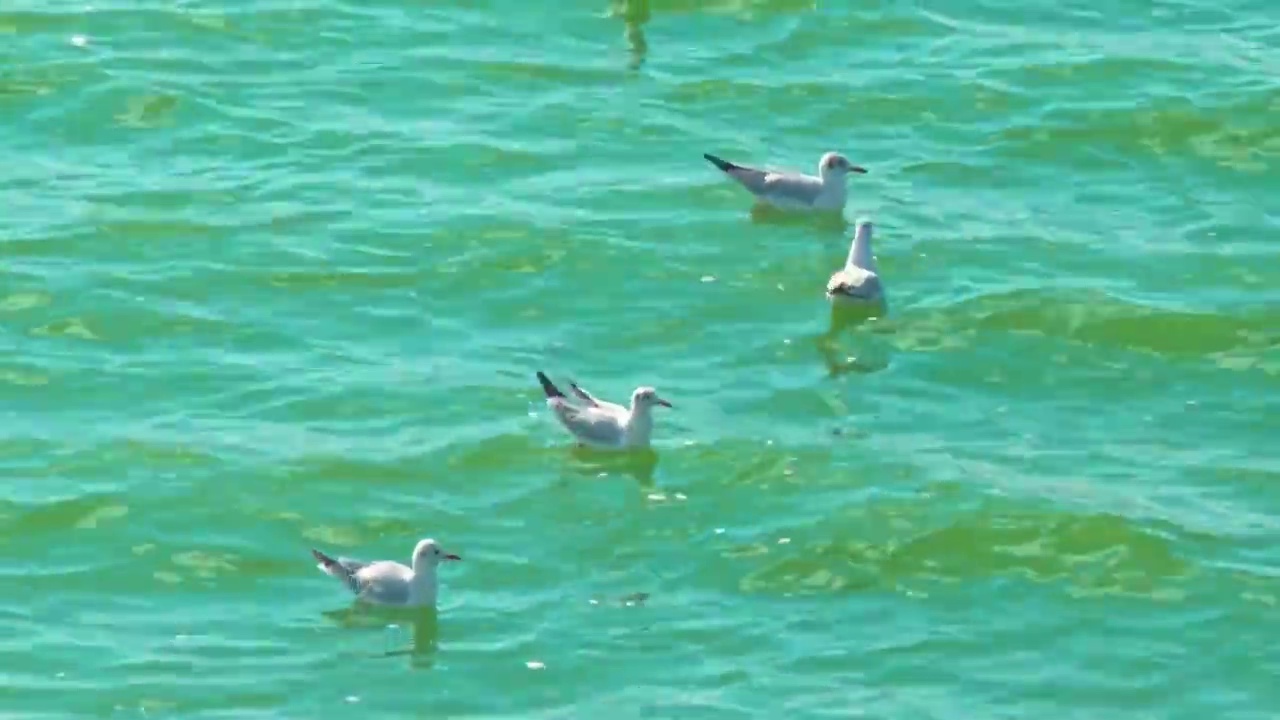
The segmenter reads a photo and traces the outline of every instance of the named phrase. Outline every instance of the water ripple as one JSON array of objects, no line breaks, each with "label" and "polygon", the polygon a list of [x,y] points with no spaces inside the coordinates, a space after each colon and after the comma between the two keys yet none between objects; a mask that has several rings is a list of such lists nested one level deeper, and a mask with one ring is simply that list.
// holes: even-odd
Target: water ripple
[{"label": "water ripple", "polygon": [[[20,0],[0,11],[0,104],[7,112],[5,198],[0,378],[0,576],[0,648],[13,712],[110,715],[612,717],[913,717],[961,715],[1257,717],[1276,701],[1267,637],[1276,604],[1276,379],[1280,372],[1273,194],[1277,54],[1271,6],[1258,2],[1132,4],[972,2],[956,8],[839,8],[792,0],[608,0],[556,10],[497,0],[459,7],[313,2],[221,7],[112,2],[68,10]],[[852,182],[847,217],[875,217],[892,314],[873,323],[833,323],[821,288],[847,251],[847,226],[750,221],[747,196],[701,159],[703,153],[808,170],[830,148],[872,169]],[[445,570],[440,622],[347,614],[344,589],[314,569],[310,547],[362,557],[404,558],[428,534],[467,558]],[[677,406],[659,420],[654,453],[621,460],[577,452],[544,409],[535,368],[622,399],[639,383],[657,385]]]}]

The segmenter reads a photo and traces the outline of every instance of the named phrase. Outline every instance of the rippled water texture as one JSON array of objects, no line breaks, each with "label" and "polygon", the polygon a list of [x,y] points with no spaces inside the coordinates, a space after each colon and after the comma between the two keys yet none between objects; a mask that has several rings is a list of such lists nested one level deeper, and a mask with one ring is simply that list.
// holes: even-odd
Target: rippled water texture
[{"label": "rippled water texture", "polygon": [[[889,718],[1275,718],[1280,711],[1277,596],[1280,592],[1280,213],[1280,35],[1274,2],[817,3],[788,0],[525,2],[52,3],[12,0],[0,6],[0,268],[0,681],[0,714],[10,717],[245,718]],[[849,231],[823,223],[751,219],[746,196],[700,156],[809,170],[831,148],[871,170],[852,179],[846,218],[872,217],[891,313],[864,324],[830,318],[822,289],[847,252]],[[574,451],[542,406],[535,369],[616,400],[649,383],[677,406],[660,416],[653,455],[614,460]],[[440,617],[354,612],[340,585],[316,571],[308,549],[403,560],[424,535],[466,558],[445,570]]]}]

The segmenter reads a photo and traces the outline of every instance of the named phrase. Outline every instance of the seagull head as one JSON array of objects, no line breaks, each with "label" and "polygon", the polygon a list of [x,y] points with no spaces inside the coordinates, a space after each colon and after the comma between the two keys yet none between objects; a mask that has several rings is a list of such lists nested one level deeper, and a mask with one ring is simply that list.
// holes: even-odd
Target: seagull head
[{"label": "seagull head", "polygon": [[863,242],[870,242],[874,226],[872,220],[865,218],[858,218],[855,223],[855,234],[854,243],[860,240]]},{"label": "seagull head", "polygon": [[849,173],[866,174],[867,170],[860,166],[852,165],[848,159],[836,152],[827,152],[821,158],[818,168],[819,174],[824,181],[843,181]]},{"label": "seagull head", "polygon": [[654,388],[645,386],[635,388],[632,397],[632,408],[637,410],[641,408],[648,409],[656,405],[664,406],[668,408],[672,407],[671,403],[659,396]]},{"label": "seagull head", "polygon": [[416,572],[419,568],[429,567],[433,568],[443,561],[457,561],[462,559],[457,555],[444,552],[433,539],[427,538],[417,543],[413,555],[413,567]]}]

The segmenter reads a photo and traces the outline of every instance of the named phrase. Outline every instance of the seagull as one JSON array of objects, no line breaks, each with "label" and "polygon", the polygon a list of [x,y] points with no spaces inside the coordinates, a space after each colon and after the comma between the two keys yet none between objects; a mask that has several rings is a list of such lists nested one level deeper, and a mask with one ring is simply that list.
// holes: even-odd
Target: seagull
[{"label": "seagull", "polygon": [[884,290],[877,272],[876,264],[872,254],[871,241],[873,226],[870,220],[859,220],[856,224],[855,234],[845,266],[832,275],[826,287],[826,296],[834,303],[882,304],[884,300]]},{"label": "seagull", "polygon": [[703,154],[704,158],[741,184],[755,196],[758,202],[787,210],[840,211],[846,203],[846,179],[849,173],[866,174],[867,170],[860,166],[853,165],[843,155],[833,152],[826,152],[818,162],[818,176],[787,172],[768,171],[734,164],[711,154]]},{"label": "seagull", "polygon": [[415,546],[410,567],[394,561],[381,561],[367,562],[346,558],[335,559],[318,550],[311,549],[320,570],[344,582],[357,598],[371,604],[405,607],[435,607],[437,595],[436,567],[443,561],[457,561],[462,559],[457,555],[444,552],[433,539],[423,539]]},{"label": "seagull", "polygon": [[581,405],[571,404],[568,397],[539,370],[536,374],[547,397],[546,402],[559,421],[575,438],[579,444],[596,448],[621,450],[648,447],[653,425],[652,408],[657,404],[671,409],[671,403],[658,396],[654,388],[642,386],[633,390],[630,408],[598,399],[575,383],[570,382],[570,389]]}]

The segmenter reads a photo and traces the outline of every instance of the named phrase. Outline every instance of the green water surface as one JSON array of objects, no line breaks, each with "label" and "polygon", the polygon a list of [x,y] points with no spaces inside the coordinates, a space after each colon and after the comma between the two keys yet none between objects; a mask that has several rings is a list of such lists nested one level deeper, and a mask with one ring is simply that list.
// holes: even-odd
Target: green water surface
[{"label": "green water surface", "polygon": [[[1280,9],[1270,0],[815,2],[792,0],[513,1],[271,0],[256,3],[5,0],[0,11],[0,718],[54,718],[923,719],[940,718],[1258,720],[1280,718],[1280,61]],[[848,251],[848,227],[751,219],[745,195],[700,156],[809,170],[830,149],[871,170],[851,180],[846,218],[871,217],[890,316],[855,326],[832,325],[822,287]],[[540,369],[614,400],[650,383],[677,406],[659,416],[653,454],[616,460],[576,452],[546,411],[533,372]],[[444,569],[439,617],[354,613],[341,585],[317,572],[308,550],[402,561],[425,535],[466,558]]]}]

